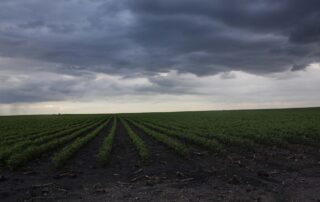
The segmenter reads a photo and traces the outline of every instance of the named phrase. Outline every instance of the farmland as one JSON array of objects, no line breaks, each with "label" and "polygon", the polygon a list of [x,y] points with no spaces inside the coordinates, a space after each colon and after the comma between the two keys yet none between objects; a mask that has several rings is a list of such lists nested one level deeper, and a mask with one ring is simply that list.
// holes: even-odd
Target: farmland
[{"label": "farmland", "polygon": [[[290,196],[299,200],[319,200],[320,174],[320,108],[300,109],[219,111],[152,113],[89,115],[49,115],[0,117],[0,197],[12,201],[19,199],[38,200],[49,198],[75,199],[80,196],[84,199],[92,194],[97,201],[107,193],[114,193],[107,196],[117,200],[124,200],[123,192],[141,199],[150,200],[152,196],[145,196],[143,191],[134,192],[132,187],[157,187],[161,185],[168,185],[161,193],[169,200],[190,196],[195,197],[192,192],[182,193],[178,196],[165,195],[171,191],[187,191],[189,186],[195,186],[200,189],[204,199],[230,200],[239,197],[245,200],[254,200],[258,198],[262,200],[274,199],[283,200]],[[84,196],[80,190],[85,190],[90,193]],[[113,190],[123,189],[121,193]],[[173,182],[177,186],[171,186]],[[232,191],[226,194],[226,190]]]}]

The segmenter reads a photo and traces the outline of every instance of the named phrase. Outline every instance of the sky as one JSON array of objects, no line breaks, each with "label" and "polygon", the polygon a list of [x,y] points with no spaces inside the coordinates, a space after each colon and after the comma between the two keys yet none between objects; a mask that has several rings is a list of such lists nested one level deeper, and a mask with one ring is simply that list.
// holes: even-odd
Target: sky
[{"label": "sky", "polygon": [[307,107],[320,106],[320,0],[199,0],[120,0],[0,0],[0,115],[30,114],[77,113],[102,113],[207,110]]}]

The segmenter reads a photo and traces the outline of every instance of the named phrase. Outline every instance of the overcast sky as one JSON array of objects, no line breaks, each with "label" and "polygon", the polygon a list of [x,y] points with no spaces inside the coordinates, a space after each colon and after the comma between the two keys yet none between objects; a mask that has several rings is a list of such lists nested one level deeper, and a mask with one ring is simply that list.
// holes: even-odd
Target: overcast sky
[{"label": "overcast sky", "polygon": [[259,108],[305,107],[320,106],[320,0],[199,0],[64,0],[0,0],[0,114],[69,113],[102,113],[129,112]]}]

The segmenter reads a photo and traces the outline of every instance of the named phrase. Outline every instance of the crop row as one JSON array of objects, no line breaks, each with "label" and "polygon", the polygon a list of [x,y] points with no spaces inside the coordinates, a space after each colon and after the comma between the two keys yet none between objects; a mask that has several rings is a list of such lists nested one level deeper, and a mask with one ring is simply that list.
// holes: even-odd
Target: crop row
[{"label": "crop row", "polygon": [[87,124],[75,127],[68,129],[63,130],[60,132],[48,135],[41,136],[35,139],[31,140],[27,139],[23,141],[19,142],[12,146],[8,147],[2,147],[2,149],[0,151],[0,158],[3,160],[5,160],[11,156],[12,154],[21,152],[29,147],[36,146],[46,143],[64,136],[68,134],[78,130],[87,126],[89,126],[93,124],[94,123],[91,123]]},{"label": "crop row", "polygon": [[189,153],[189,151],[186,145],[179,141],[179,140],[171,138],[168,136],[162,133],[152,130],[144,125],[134,121],[127,119],[127,120],[135,126],[139,128],[147,134],[149,135],[158,141],[162,143],[168,147],[174,150],[179,154],[184,157],[187,157]]},{"label": "crop row", "polygon": [[89,122],[83,123],[68,127],[64,128],[56,129],[52,131],[43,133],[39,133],[32,135],[24,137],[22,137],[18,139],[5,141],[0,147],[0,158],[4,157],[3,156],[3,153],[8,153],[3,151],[5,151],[5,150],[9,151],[20,150],[17,148],[24,148],[31,145],[35,144],[39,144],[64,135],[68,133],[72,132],[78,129],[94,123],[95,122],[91,121]]},{"label": "crop row", "polygon": [[261,145],[271,146],[286,147],[291,143],[319,147],[320,143],[320,115],[320,108],[313,108],[311,109],[297,109],[275,110],[253,110],[231,111],[193,112],[171,113],[128,114],[125,114],[126,118],[131,118],[136,120],[151,121],[155,123],[160,123],[166,127],[170,127],[174,126],[180,130],[186,129],[191,130],[198,130],[213,138],[217,134],[223,138],[222,136],[231,136],[237,138],[245,139]]},{"label": "crop row", "polygon": [[147,162],[150,157],[150,152],[148,148],[144,142],[139,136],[140,135],[136,134],[125,120],[121,118],[121,121],[124,126],[126,129],[127,133],[129,136],[131,140],[139,154],[139,155],[144,162]]},{"label": "crop row", "polygon": [[110,155],[112,150],[112,146],[114,141],[114,139],[116,132],[117,123],[117,119],[115,116],[114,119],[111,130],[107,135],[104,140],[103,143],[100,148],[98,154],[99,160],[103,166],[109,162]]},{"label": "crop row", "polygon": [[60,151],[55,154],[52,159],[53,162],[56,167],[60,167],[69,159],[82,147],[92,140],[93,139],[99,134],[102,129],[106,127],[110,120],[109,118],[109,120],[102,124],[96,128],[91,132],[83,137],[79,137],[72,143],[66,146]]},{"label": "crop row", "polygon": [[261,145],[272,146],[277,146],[286,148],[288,146],[288,142],[311,145],[319,145],[311,141],[312,140],[303,136],[295,136],[291,134],[286,136],[287,135],[278,135],[276,131],[274,134],[268,134],[255,131],[241,131],[241,129],[235,129],[233,133],[230,129],[227,131],[223,130],[217,131],[214,124],[206,124],[205,125],[206,121],[202,121],[202,125],[197,122],[193,123],[191,121],[187,123],[182,123],[177,120],[173,123],[171,120],[169,125],[166,121],[154,121],[140,119],[140,121],[154,124],[155,123],[159,126],[167,128],[169,130],[175,130],[180,132],[185,131],[191,131],[196,134],[209,138],[213,138],[217,140],[221,143],[226,145],[239,147],[248,150],[253,150],[259,146],[257,144]]},{"label": "crop row", "polygon": [[[197,129],[188,129],[188,127],[183,127],[185,128],[180,127],[164,125],[158,122],[154,123],[150,121],[140,121],[141,123],[146,125],[150,127],[168,134],[189,140],[189,141],[212,150],[220,151],[221,147],[218,143],[228,146],[232,146],[240,148],[245,150],[254,151],[254,149],[259,147],[257,144],[250,140],[241,137],[226,135],[215,133],[210,133],[210,131],[206,131]],[[219,143],[215,142],[218,141]]]},{"label": "crop row", "polygon": [[33,146],[29,147],[25,150],[24,151],[19,153],[15,153],[12,155],[10,157],[6,163],[9,168],[14,169],[23,165],[29,161],[40,156],[44,153],[64,145],[73,140],[81,136],[82,136],[82,134],[87,132],[93,129],[99,125],[101,124],[101,122],[97,122],[99,123],[96,123],[76,131],[70,134],[51,141],[49,141],[41,145]]},{"label": "crop row", "polygon": [[145,126],[159,131],[167,135],[176,137],[182,139],[184,139],[190,142],[206,148],[212,151],[216,152],[220,152],[222,150],[222,146],[219,143],[212,139],[210,139],[203,137],[200,136],[191,131],[186,131],[188,130],[181,131],[169,129],[162,127],[156,125],[148,122],[141,122],[139,123]]},{"label": "crop row", "polygon": [[100,118],[103,118],[103,116],[91,115],[67,115],[63,116],[32,116],[4,117],[0,117],[0,139],[2,143],[4,139],[9,139],[11,138],[31,135],[37,133],[42,133],[57,128],[61,128],[66,127],[83,122]]}]

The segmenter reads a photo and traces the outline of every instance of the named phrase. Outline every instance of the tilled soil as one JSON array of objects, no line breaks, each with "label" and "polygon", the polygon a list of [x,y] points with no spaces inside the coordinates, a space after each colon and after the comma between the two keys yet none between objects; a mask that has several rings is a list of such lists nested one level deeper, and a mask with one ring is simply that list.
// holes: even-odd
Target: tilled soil
[{"label": "tilled soil", "polygon": [[190,145],[191,155],[186,159],[181,157],[173,151],[132,125],[133,130],[138,133],[148,146],[151,152],[150,162],[141,162],[137,152],[126,133],[124,126],[119,120],[116,132],[110,163],[104,168],[100,165],[96,156],[104,138],[109,134],[111,123],[91,142],[83,148],[61,169],[55,169],[47,155],[17,171],[11,172],[2,168],[0,172],[0,201],[133,201],[315,201],[320,202],[320,149],[295,145],[289,150],[274,148],[261,148],[256,153],[242,151],[235,148],[229,148],[222,154],[213,154],[194,145]]}]

